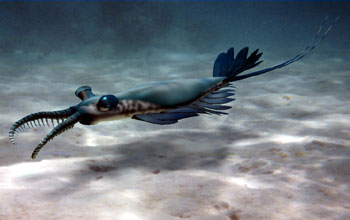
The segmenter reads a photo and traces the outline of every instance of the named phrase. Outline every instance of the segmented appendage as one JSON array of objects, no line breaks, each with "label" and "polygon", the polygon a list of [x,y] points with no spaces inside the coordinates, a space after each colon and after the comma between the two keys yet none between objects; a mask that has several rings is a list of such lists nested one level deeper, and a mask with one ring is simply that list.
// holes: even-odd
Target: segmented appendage
[{"label": "segmented appendage", "polygon": [[46,112],[40,112],[31,114],[19,120],[12,125],[9,132],[9,138],[12,144],[15,144],[16,142],[15,138],[19,135],[19,133],[24,131],[29,128],[32,128],[42,126],[46,126],[44,125],[50,126],[50,121],[53,127],[54,125],[55,127],[55,122],[56,120],[56,124],[62,123],[59,121],[62,121],[74,113],[74,111],[70,108],[67,109],[58,111]]},{"label": "segmented appendage", "polygon": [[33,152],[31,157],[33,158],[31,159],[35,159],[42,147],[44,147],[46,143],[53,139],[56,136],[72,128],[73,128],[74,124],[78,122],[81,118],[81,114],[78,112],[75,113],[67,118],[67,119],[60,123],[56,126],[48,133],[46,137],[42,139]]}]

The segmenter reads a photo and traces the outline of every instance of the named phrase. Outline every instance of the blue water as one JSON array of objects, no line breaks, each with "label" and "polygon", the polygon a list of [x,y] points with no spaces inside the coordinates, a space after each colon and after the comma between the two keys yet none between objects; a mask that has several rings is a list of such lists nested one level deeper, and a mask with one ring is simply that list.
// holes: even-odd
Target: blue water
[{"label": "blue water", "polygon": [[[350,219],[350,159],[350,74],[349,70],[350,34],[350,2],[186,2],[1,2],[0,8],[0,219],[134,219],[223,219],[298,219]],[[330,20],[341,17],[326,37],[312,53],[300,61],[282,69],[235,83],[237,100],[228,104],[234,107],[224,116],[207,115],[181,120],[178,124],[160,126],[130,119],[102,123],[92,126],[77,125],[72,129],[56,137],[44,147],[34,162],[30,156],[35,147],[51,128],[46,127],[30,129],[19,136],[15,147],[9,142],[8,132],[13,122],[31,113],[64,109],[81,102],[73,93],[81,85],[90,85],[96,94],[116,94],[146,82],[211,77],[214,60],[218,54],[234,46],[236,51],[248,45],[251,52],[258,48],[263,52],[263,62],[256,70],[276,65],[294,56],[302,50],[312,38],[327,15]]]}]

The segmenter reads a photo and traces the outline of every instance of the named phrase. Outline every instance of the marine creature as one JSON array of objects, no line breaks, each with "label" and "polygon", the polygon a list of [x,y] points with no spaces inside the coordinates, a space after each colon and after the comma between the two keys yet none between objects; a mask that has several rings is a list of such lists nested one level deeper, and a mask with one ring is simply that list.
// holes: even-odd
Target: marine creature
[{"label": "marine creature", "polygon": [[[57,111],[46,111],[34,113],[24,117],[13,124],[10,129],[9,134],[10,141],[15,145],[15,137],[22,131],[27,128],[46,125],[49,125],[49,119],[54,127],[40,142],[34,150],[31,157],[35,159],[41,149],[51,140],[56,136],[69,129],[79,122],[85,125],[92,125],[104,121],[109,121],[130,118],[161,125],[165,125],[177,123],[181,119],[198,116],[201,114],[212,114],[217,115],[228,114],[223,111],[232,107],[223,105],[234,100],[232,97],[235,91],[232,82],[263,74],[288,65],[301,59],[312,51],[316,47],[326,35],[338,19],[338,17],[328,25],[328,18],[326,17],[316,34],[308,45],[296,56],[278,65],[258,71],[242,75],[241,73],[258,65],[263,61],[259,61],[262,54],[257,49],[248,56],[248,47],[241,49],[235,57],[234,54],[234,48],[230,48],[227,52],[220,53],[214,63],[213,72],[213,77],[197,79],[181,79],[169,81],[147,83],[115,95],[109,94],[100,96],[93,94],[91,87],[87,86],[80,87],[75,91],[75,95],[81,99],[81,102],[66,109]],[[55,119],[58,125],[53,124]]]}]

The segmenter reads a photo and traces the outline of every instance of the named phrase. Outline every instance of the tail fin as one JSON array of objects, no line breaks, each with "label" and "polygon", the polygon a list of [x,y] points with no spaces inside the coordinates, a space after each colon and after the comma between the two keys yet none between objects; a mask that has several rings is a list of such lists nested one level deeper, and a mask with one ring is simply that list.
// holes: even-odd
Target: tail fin
[{"label": "tail fin", "polygon": [[234,48],[230,48],[226,53],[222,53],[218,55],[217,59],[215,61],[213,71],[213,77],[229,77],[236,76],[240,73],[244,71],[252,68],[260,64],[262,61],[257,62],[261,56],[262,54],[263,53],[258,53],[258,49],[256,50],[247,58],[248,52],[249,47],[244,47],[236,56],[236,58],[234,58]]},{"label": "tail fin", "polygon": [[325,18],[318,31],[311,41],[305,48],[304,50],[294,57],[278,65],[248,74],[238,76],[238,74],[246,70],[255,67],[263,61],[255,62],[261,57],[262,53],[257,54],[258,50],[254,51],[247,59],[248,48],[243,48],[238,54],[234,60],[233,55],[233,48],[229,49],[226,53],[221,53],[217,58],[214,64],[214,70],[213,77],[224,76],[228,77],[223,81],[226,82],[236,81],[255,76],[280,68],[284,67],[301,59],[305,56],[309,54],[314,49],[315,49],[328,33],[335,23],[340,19],[338,15],[333,22],[328,25],[328,28],[324,28],[328,22],[328,17]]}]

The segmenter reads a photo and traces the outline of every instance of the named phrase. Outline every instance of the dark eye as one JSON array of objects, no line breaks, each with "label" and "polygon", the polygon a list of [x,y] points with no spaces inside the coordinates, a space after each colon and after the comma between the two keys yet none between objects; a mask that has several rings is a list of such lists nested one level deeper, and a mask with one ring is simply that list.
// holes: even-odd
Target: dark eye
[{"label": "dark eye", "polygon": [[108,111],[115,108],[118,104],[118,99],[113,95],[103,95],[99,100],[98,105],[97,103],[98,110],[103,111]]}]

